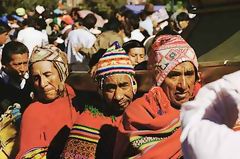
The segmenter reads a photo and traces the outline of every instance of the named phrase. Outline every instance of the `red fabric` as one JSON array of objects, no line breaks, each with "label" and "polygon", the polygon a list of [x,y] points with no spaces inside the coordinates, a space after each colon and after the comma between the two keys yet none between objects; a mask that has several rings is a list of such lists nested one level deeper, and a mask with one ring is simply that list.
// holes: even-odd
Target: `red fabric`
[{"label": "red fabric", "polygon": [[[179,118],[179,111],[171,107],[170,103],[162,89],[159,87],[153,87],[149,92],[142,97],[136,100],[131,104],[129,105],[124,114],[122,123],[119,128],[119,132],[117,138],[116,145],[114,153],[114,158],[118,159],[135,156],[137,158],[145,159],[144,158],[162,159],[177,158],[181,156],[181,151],[180,136],[181,132]],[[158,136],[159,133],[169,129],[175,127],[177,131],[173,131],[173,134],[170,135],[154,145],[142,150],[138,149],[138,155],[136,156],[132,154],[134,150],[129,147],[130,142],[130,138],[134,136]]]},{"label": "red fabric", "polygon": [[51,103],[45,104],[38,102],[31,104],[25,111],[23,115],[21,124],[20,133],[20,150],[16,158],[21,158],[21,156],[31,149],[37,147],[48,147],[50,143],[55,136],[59,131],[59,130],[65,126],[71,128],[77,116],[77,112],[73,106],[68,103],[72,101],[71,99],[75,96],[74,90],[70,86],[66,85],[69,95],[69,97],[67,96],[57,99]]},{"label": "red fabric", "polygon": [[202,86],[202,84],[198,82],[195,84],[195,85],[193,93],[193,97],[195,97],[199,90]]},{"label": "red fabric", "polygon": [[114,118],[116,119],[111,119],[113,118],[105,116],[102,114],[98,115],[100,114],[94,114],[88,110],[85,110],[83,113],[79,114],[76,120],[75,124],[77,124],[89,127],[95,129],[100,130],[100,128],[104,125],[110,125],[114,127],[118,127],[116,126],[118,125],[120,121],[119,121],[121,118],[121,116],[117,117]]}]

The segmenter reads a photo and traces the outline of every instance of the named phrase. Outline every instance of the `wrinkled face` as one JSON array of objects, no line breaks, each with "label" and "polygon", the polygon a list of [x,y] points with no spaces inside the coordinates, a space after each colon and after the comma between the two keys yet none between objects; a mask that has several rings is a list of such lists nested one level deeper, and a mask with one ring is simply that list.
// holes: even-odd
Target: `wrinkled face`
[{"label": "wrinkled face", "polygon": [[175,67],[167,76],[161,86],[166,94],[172,105],[178,109],[182,108],[181,107],[181,104],[188,101],[193,97],[193,93],[196,79],[196,73],[193,64],[190,62],[183,62]]},{"label": "wrinkled face", "polygon": [[7,40],[9,35],[8,36],[8,32],[3,32],[5,33],[0,34],[0,45],[5,44]]},{"label": "wrinkled face", "polygon": [[181,21],[180,20],[179,25],[181,28],[182,29],[184,29],[188,26],[189,22],[188,20],[183,20],[185,21]]},{"label": "wrinkled face", "polygon": [[115,74],[105,78],[103,85],[103,96],[112,112],[119,115],[122,114],[125,109],[131,102],[133,98],[133,90],[131,80],[129,76],[125,74]]},{"label": "wrinkled face", "polygon": [[140,48],[141,47],[137,48],[131,48],[128,53],[130,59],[133,65],[134,66],[144,61],[145,53],[145,48]]},{"label": "wrinkled face", "polygon": [[24,76],[28,71],[28,55],[29,57],[28,53],[23,53],[25,54],[13,54],[11,57],[11,59],[9,63],[4,66],[6,66],[6,70],[10,76],[14,77],[12,78],[22,79]]},{"label": "wrinkled face", "polygon": [[39,101],[43,103],[48,103],[53,101],[59,97],[60,90],[59,89],[63,84],[60,80],[59,75],[56,68],[54,67],[53,63],[52,63],[48,61],[40,61],[33,64],[30,69],[31,79],[32,77],[34,87],[36,92],[35,92]]}]

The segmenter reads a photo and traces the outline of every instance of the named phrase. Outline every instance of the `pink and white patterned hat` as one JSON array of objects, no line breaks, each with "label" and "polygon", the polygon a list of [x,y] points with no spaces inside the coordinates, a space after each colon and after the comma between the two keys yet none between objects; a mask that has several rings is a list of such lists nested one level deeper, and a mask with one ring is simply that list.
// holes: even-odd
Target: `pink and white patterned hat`
[{"label": "pink and white patterned hat", "polygon": [[153,69],[155,72],[155,79],[157,86],[161,86],[162,83],[165,79],[170,71],[179,64],[183,62],[189,61],[190,62],[195,66],[196,70],[198,70],[198,66],[197,57],[193,49],[181,36],[177,35],[160,35],[152,45],[152,49],[149,56],[148,63],[148,69]]}]

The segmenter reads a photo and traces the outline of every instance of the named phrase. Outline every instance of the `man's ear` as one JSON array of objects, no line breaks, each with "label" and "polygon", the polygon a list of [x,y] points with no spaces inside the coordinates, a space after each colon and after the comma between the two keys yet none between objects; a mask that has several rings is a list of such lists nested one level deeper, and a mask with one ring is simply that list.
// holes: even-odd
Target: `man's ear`
[{"label": "man's ear", "polygon": [[137,82],[133,76],[132,80],[132,84],[134,96],[137,92]]},{"label": "man's ear", "polygon": [[64,94],[65,94],[67,90],[66,91],[65,83],[62,81],[58,86],[57,91],[59,96],[64,96]]},{"label": "man's ear", "polygon": [[196,82],[201,83],[202,76],[201,78],[202,74],[202,73],[198,71],[197,70],[197,75],[196,79],[197,77]]}]

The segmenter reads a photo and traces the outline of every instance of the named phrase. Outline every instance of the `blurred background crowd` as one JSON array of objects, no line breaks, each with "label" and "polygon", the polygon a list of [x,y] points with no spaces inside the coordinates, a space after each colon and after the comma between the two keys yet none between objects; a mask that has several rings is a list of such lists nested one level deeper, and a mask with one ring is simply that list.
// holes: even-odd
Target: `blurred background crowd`
[{"label": "blurred background crowd", "polygon": [[140,47],[134,45],[142,45],[144,48],[142,58],[131,58],[136,61],[134,65],[147,60],[149,47],[155,35],[165,29],[165,33],[172,33],[181,34],[186,40],[188,33],[185,29],[189,27],[189,23],[197,15],[188,13],[187,7],[188,3],[181,1],[155,1],[151,2],[141,1],[69,1],[26,1],[21,2],[13,1],[1,1],[0,8],[1,6],[1,25],[8,25],[11,30],[8,38],[6,42],[16,40],[25,44],[28,48],[31,54],[32,49],[38,45],[54,44],[62,50],[66,52],[70,64],[80,63],[82,65],[74,68],[78,70],[89,70],[89,62],[94,54],[110,46],[115,40],[121,44],[131,41],[126,46],[129,50],[133,47]]}]

